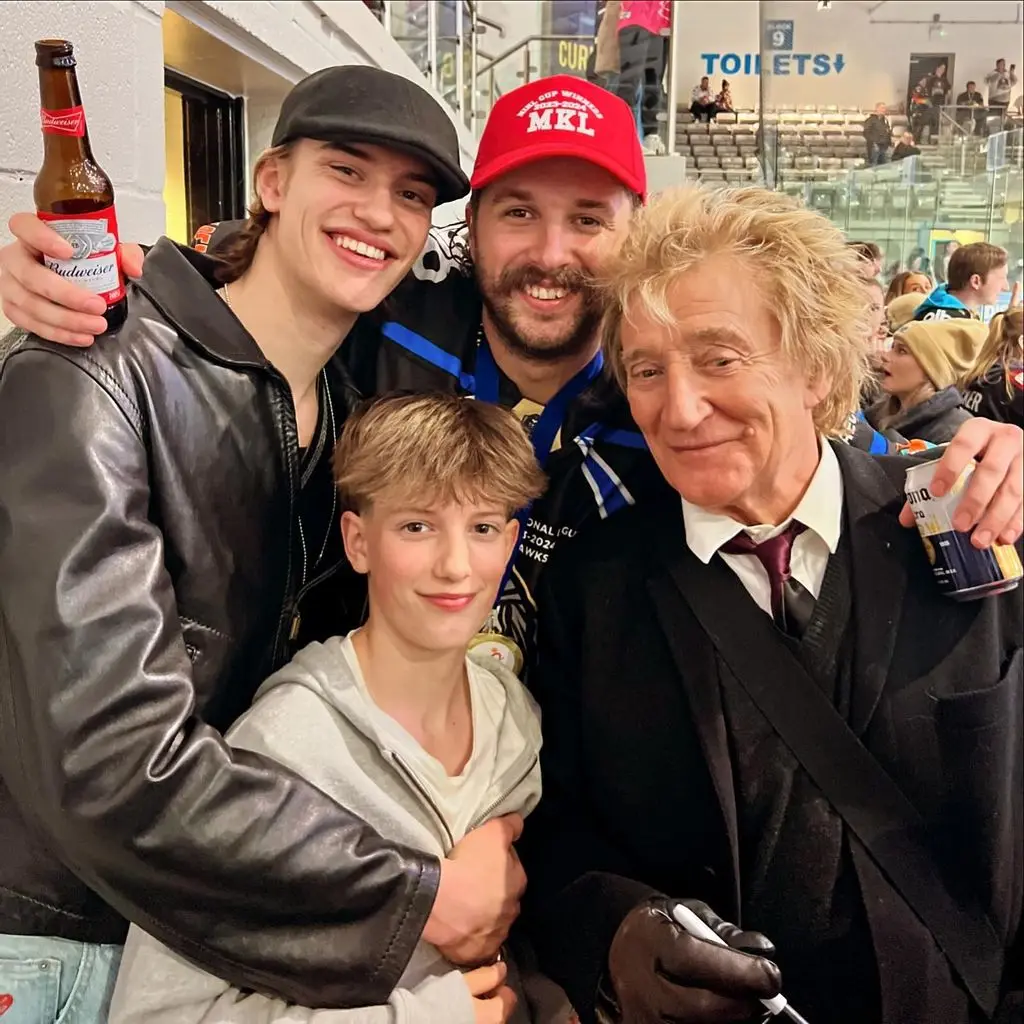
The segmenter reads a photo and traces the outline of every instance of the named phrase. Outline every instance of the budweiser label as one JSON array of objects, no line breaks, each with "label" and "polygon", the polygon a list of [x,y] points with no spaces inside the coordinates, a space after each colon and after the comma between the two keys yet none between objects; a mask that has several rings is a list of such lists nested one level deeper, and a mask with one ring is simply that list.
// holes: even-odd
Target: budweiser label
[{"label": "budweiser label", "polygon": [[91,292],[101,295],[110,306],[124,298],[125,290],[119,263],[118,238],[115,210],[112,206],[101,211],[73,216],[41,212],[37,215],[73,246],[74,256],[67,260],[44,257],[44,264],[60,276],[85,287]]},{"label": "budweiser label", "polygon": [[83,107],[79,105],[74,107],[58,110],[52,110],[41,109],[41,125],[43,133],[79,137],[83,137],[85,133],[85,120]]}]

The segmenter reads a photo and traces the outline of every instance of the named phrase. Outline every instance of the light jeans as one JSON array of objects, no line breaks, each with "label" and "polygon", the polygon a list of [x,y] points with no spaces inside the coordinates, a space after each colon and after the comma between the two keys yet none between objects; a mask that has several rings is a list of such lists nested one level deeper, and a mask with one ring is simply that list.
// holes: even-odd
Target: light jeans
[{"label": "light jeans", "polygon": [[122,946],[82,943],[58,938],[0,934],[0,1024],[106,1024],[111,997],[122,952]]}]

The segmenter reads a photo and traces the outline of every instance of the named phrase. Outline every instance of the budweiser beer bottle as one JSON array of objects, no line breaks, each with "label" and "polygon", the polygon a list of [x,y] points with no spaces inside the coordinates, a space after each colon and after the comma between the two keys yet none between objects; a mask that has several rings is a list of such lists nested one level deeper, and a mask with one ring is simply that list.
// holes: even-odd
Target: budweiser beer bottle
[{"label": "budweiser beer bottle", "polygon": [[40,92],[44,161],[34,183],[34,200],[40,217],[69,242],[75,251],[70,259],[45,258],[46,265],[60,275],[105,298],[108,331],[118,328],[126,319],[127,303],[119,252],[113,188],[109,177],[97,164],[92,154],[79,89],[72,43],[62,40],[42,40],[35,44]]}]

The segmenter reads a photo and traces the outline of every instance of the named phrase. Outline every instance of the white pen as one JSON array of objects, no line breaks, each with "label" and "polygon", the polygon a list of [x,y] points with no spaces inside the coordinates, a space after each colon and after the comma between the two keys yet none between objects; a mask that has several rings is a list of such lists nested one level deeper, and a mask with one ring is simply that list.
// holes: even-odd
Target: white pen
[{"label": "white pen", "polygon": [[[695,937],[723,947],[728,944],[688,908],[681,904],[675,904],[672,912],[674,920],[687,932]],[[795,1024],[810,1024],[789,1003],[781,993],[775,997],[760,1001],[773,1016],[784,1012]]]}]

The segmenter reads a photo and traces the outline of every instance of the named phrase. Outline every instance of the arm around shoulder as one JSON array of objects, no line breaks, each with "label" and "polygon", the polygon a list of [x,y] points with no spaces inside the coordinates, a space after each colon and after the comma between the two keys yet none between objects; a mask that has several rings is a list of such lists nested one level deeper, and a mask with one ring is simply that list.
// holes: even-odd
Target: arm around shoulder
[{"label": "arm around shoulder", "polygon": [[382,1002],[400,976],[431,908],[437,884],[436,861],[384,843],[364,822],[285,769],[258,755],[233,753],[195,711],[195,691],[159,527],[151,521],[149,464],[143,416],[127,378],[120,380],[89,352],[51,349],[31,340],[14,351],[0,369],[0,771],[23,816],[44,833],[63,863],[123,915],[239,986],[269,991],[312,1006]]}]

